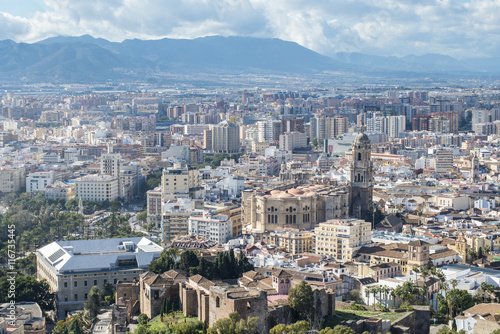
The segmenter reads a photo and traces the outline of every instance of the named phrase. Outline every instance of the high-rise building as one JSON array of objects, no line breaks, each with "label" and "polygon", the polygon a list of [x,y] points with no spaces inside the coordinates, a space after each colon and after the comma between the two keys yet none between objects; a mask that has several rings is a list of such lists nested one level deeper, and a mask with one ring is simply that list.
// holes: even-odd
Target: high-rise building
[{"label": "high-rise building", "polygon": [[203,144],[205,149],[210,150],[212,149],[212,130],[208,129],[203,131]]},{"label": "high-rise building", "polygon": [[283,134],[287,132],[299,132],[303,133],[305,129],[304,124],[304,119],[302,118],[291,118],[289,119],[281,119],[281,134]]},{"label": "high-rise building", "polygon": [[438,173],[448,173],[453,167],[453,153],[451,150],[447,149],[441,149],[436,151],[436,158],[435,171]]},{"label": "high-rise building", "polygon": [[229,121],[226,120],[214,126],[212,130],[212,149],[214,153],[238,153],[240,149],[239,126]]},{"label": "high-rise building", "polygon": [[101,174],[106,175],[114,176],[115,177],[119,177],[119,175],[121,167],[121,161],[120,154],[116,153],[107,153],[101,155]]},{"label": "high-rise building", "polygon": [[387,119],[388,119],[387,124],[388,124],[387,129],[387,133],[390,139],[391,138],[399,138],[399,133],[404,132],[406,129],[406,117],[404,116],[388,116]]},{"label": "high-rise building", "polygon": [[282,135],[280,135],[279,147],[281,150],[290,151],[290,152],[297,148],[303,148],[307,147],[307,135],[304,133],[294,132],[290,132],[292,133],[286,133]]}]

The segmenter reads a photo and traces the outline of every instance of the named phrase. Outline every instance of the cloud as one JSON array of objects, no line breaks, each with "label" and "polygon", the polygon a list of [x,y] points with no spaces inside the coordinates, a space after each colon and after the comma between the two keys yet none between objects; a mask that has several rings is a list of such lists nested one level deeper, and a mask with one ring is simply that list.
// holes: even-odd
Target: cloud
[{"label": "cloud", "polygon": [[274,37],[296,42],[323,54],[332,55],[336,52],[360,52],[383,55],[397,55],[435,53],[447,54],[461,58],[494,55],[500,51],[500,0],[468,0],[464,1],[442,0],[317,0],[313,1],[305,0],[95,0],[90,3],[86,0],[44,0],[46,10],[37,12],[28,18],[16,16],[0,12],[0,37],[30,42],[58,35],[77,35],[87,34],[115,41],[131,38],[151,39],[164,37],[177,38],[192,38],[210,35],[238,35],[260,37]]}]

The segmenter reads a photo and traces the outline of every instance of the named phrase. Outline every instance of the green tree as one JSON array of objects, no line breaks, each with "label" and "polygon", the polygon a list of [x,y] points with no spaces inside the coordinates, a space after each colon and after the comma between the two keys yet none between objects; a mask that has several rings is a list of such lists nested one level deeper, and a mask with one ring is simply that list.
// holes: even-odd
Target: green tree
[{"label": "green tree", "polygon": [[242,319],[238,312],[234,312],[228,315],[230,317],[217,320],[213,326],[208,329],[208,334],[253,334],[257,332],[256,325],[259,319],[255,317],[248,318],[246,321]]},{"label": "green tree", "polygon": [[145,210],[140,213],[136,215],[136,220],[142,222],[142,224],[145,224],[147,221],[147,211]]},{"label": "green tree", "polygon": [[102,304],[101,305],[100,289],[96,286],[95,286],[91,288],[91,289],[84,304],[84,308],[88,311],[91,318],[94,319],[98,314]]},{"label": "green tree", "polygon": [[288,303],[293,312],[296,313],[301,320],[307,320],[311,322],[315,319],[313,319],[315,313],[313,292],[311,286],[307,283],[305,281],[301,281],[298,285],[290,289],[288,296]]},{"label": "green tree", "polygon": [[141,314],[138,316],[138,320],[137,320],[139,325],[146,325],[148,323],[149,319],[147,315],[145,314]]},{"label": "green tree", "polygon": [[358,304],[362,304],[363,303],[363,299],[362,298],[359,290],[355,289],[351,290],[350,290],[347,297],[347,300],[349,300],[353,301]]},{"label": "green tree", "polygon": [[109,301],[113,299],[115,289],[114,285],[109,282],[105,282],[107,283],[104,283],[101,292],[100,290],[101,300],[109,304]]},{"label": "green tree", "polygon": [[175,264],[175,259],[173,258],[172,251],[169,250],[171,249],[164,249],[161,254],[160,257],[152,261],[151,262],[149,266],[149,270],[157,274],[160,274],[170,270],[174,268]]},{"label": "green tree", "polygon": [[[16,302],[37,302],[43,311],[49,311],[54,310],[55,302],[55,293],[51,293],[49,285],[45,280],[39,281],[33,276],[24,276],[16,275],[15,280]],[[11,282],[6,279],[0,282],[0,302],[5,303],[9,302],[9,291]]]},{"label": "green tree", "polygon": [[457,332],[455,329],[450,329],[449,327],[445,326],[444,326],[436,333],[441,334],[465,334],[465,331],[461,330]]},{"label": "green tree", "polygon": [[319,334],[356,334],[355,331],[348,327],[342,325],[338,325],[333,328],[328,327],[320,331]]},{"label": "green tree", "polygon": [[270,334],[302,334],[310,330],[311,327],[309,322],[302,320],[295,323],[288,325],[288,326],[284,324],[279,324],[270,330]]},{"label": "green tree", "polygon": [[199,261],[197,255],[194,251],[190,250],[188,250],[181,253],[179,261],[176,263],[175,267],[189,273],[190,272],[190,268],[198,267],[199,263]]},{"label": "green tree", "polygon": [[473,297],[465,290],[454,289],[448,292],[447,297],[448,306],[450,314],[450,319],[452,319],[463,311],[475,305]]},{"label": "green tree", "polygon": [[491,246],[489,245],[485,245],[484,250],[484,254],[487,255],[491,252]]}]

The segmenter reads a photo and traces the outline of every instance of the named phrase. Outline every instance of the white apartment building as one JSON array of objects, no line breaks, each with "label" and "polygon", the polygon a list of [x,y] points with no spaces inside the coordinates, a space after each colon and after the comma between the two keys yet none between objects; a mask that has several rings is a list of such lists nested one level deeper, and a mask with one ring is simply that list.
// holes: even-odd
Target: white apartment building
[{"label": "white apartment building", "polygon": [[291,152],[294,149],[299,148],[303,148],[307,147],[307,134],[303,133],[295,132],[291,132],[289,133],[283,133],[285,134],[279,136],[279,149]]},{"label": "white apartment building", "polygon": [[34,192],[39,191],[43,192],[48,185],[52,185],[55,181],[54,171],[40,171],[31,173],[27,176],[26,181],[26,192]]},{"label": "white apartment building", "polygon": [[388,116],[387,119],[388,119],[387,124],[388,122],[387,133],[389,137],[390,138],[399,138],[400,133],[405,131],[406,129],[406,117],[404,116]]},{"label": "white apartment building", "polygon": [[118,178],[113,176],[107,175],[86,175],[75,180],[75,197],[89,200],[101,202],[106,201],[113,201],[119,198],[119,191]]},{"label": "white apartment building", "polygon": [[100,239],[90,240],[60,241],[53,242],[41,248],[36,252],[37,260],[37,280],[46,279],[52,292],[57,293],[57,317],[63,320],[67,313],[71,311],[83,309],[84,303],[90,290],[94,285],[102,288],[105,283],[117,284],[117,281],[139,279],[139,275],[148,270],[148,267],[152,260],[159,257],[163,248],[144,237],[137,237],[133,238]]},{"label": "white apartment building", "polygon": [[188,224],[188,231],[189,235],[191,235],[203,237],[208,240],[213,241],[219,244],[223,244],[227,242],[232,236],[232,222],[227,215],[212,215],[208,212],[204,212],[202,216],[193,216],[189,217]]},{"label": "white apartment building", "polygon": [[171,240],[179,236],[188,235],[188,219],[193,215],[195,202],[188,198],[180,198],[175,201],[168,201],[162,204],[162,209],[161,224],[164,240]]},{"label": "white apartment building", "polygon": [[344,219],[342,220],[330,220],[320,224],[315,229],[316,247],[315,245],[316,254],[330,256],[336,260],[345,261],[352,261],[354,254],[362,245],[370,244],[372,232],[371,227],[371,222],[365,222],[364,220],[354,219]]}]

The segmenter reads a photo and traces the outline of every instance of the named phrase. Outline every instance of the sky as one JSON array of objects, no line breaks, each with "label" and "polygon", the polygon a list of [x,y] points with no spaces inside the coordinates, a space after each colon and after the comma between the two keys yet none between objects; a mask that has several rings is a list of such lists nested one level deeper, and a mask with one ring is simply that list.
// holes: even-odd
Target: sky
[{"label": "sky", "polygon": [[433,53],[449,55],[459,59],[497,56],[500,50],[500,0],[271,0],[0,0],[0,40],[11,39],[17,42],[34,42],[53,36],[78,36],[86,34],[118,42],[125,39],[192,38],[214,35],[230,36],[272,37],[294,42],[325,55],[333,56],[336,52],[357,52],[388,56],[419,55]]}]

